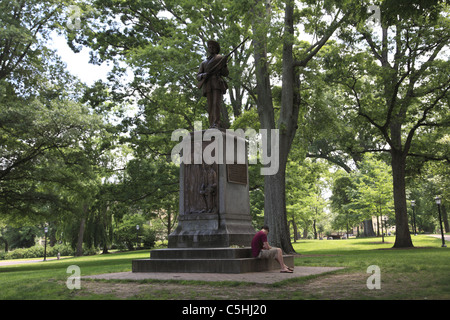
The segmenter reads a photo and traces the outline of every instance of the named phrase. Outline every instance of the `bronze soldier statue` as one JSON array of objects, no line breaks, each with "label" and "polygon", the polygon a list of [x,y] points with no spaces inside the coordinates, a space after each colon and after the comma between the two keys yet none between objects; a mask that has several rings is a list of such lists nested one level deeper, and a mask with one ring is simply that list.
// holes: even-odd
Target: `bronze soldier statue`
[{"label": "bronze soldier statue", "polygon": [[197,80],[199,81],[199,87],[201,87],[203,96],[207,97],[207,101],[209,118],[209,123],[211,128],[220,128],[221,126],[220,118],[221,112],[221,107],[223,96],[228,88],[228,85],[222,77],[228,76],[229,72],[227,65],[227,59],[220,54],[220,44],[213,40],[207,42],[208,51],[210,55],[206,60],[201,63],[197,76]]},{"label": "bronze soldier statue", "polygon": [[229,73],[227,65],[229,59],[236,50],[250,38],[246,37],[237,47],[235,47],[231,52],[224,56],[220,55],[220,44],[216,41],[210,39],[207,43],[208,51],[210,55],[206,60],[201,63],[197,76],[198,83],[198,87],[202,89],[203,96],[207,97],[208,110],[210,127],[215,128],[221,128],[220,116],[221,114],[221,107],[223,96],[228,88],[228,85],[222,77],[227,77]]}]

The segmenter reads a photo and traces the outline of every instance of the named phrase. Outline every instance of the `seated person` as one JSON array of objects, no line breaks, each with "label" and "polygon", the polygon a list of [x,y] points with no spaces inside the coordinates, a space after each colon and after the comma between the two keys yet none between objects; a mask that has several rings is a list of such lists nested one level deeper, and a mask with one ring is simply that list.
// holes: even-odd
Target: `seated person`
[{"label": "seated person", "polygon": [[282,250],[279,248],[272,247],[268,244],[267,235],[269,232],[269,227],[265,225],[260,231],[256,233],[253,239],[251,244],[253,257],[257,258],[268,259],[273,259],[277,260],[281,268],[280,273],[293,273],[293,269],[284,264]]}]

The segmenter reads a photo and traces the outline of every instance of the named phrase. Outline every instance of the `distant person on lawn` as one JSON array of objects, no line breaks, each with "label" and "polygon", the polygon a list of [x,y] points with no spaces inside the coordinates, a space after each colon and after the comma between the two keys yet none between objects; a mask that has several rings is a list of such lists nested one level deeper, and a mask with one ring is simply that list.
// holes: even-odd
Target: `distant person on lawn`
[{"label": "distant person on lawn", "polygon": [[293,273],[293,269],[284,264],[282,250],[279,248],[272,247],[268,244],[267,235],[269,232],[269,227],[265,225],[260,231],[256,233],[253,239],[251,244],[253,257],[263,259],[273,259],[277,260],[281,268],[280,273]]}]

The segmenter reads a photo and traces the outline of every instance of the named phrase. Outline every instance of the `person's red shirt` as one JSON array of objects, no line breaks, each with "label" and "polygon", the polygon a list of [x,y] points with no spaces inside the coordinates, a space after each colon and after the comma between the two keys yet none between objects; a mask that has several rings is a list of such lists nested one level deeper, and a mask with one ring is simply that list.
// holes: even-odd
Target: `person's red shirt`
[{"label": "person's red shirt", "polygon": [[263,231],[258,231],[253,238],[251,243],[252,253],[253,257],[257,257],[262,249],[265,242],[267,242],[267,236],[265,232]]}]

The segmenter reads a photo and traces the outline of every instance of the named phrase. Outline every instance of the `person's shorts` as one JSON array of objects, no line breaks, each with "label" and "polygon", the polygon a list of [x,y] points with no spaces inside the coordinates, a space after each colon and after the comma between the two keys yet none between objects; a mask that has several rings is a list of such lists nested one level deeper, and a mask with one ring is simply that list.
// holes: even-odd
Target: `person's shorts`
[{"label": "person's shorts", "polygon": [[257,258],[264,259],[274,259],[277,257],[278,253],[278,248],[272,247],[271,249],[267,250],[261,250]]}]

